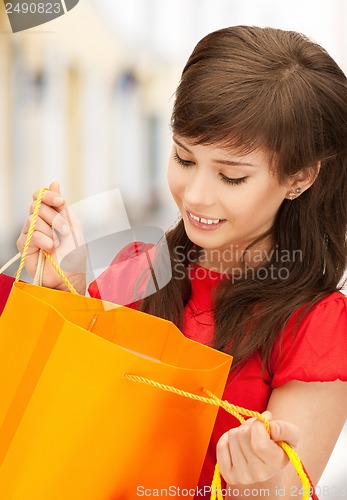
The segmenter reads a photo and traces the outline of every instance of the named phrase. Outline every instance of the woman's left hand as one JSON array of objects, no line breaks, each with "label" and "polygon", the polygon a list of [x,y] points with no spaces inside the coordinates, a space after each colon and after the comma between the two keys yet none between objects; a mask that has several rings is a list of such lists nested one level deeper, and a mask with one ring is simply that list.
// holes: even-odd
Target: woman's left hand
[{"label": "woman's left hand", "polygon": [[220,439],[217,445],[217,461],[219,465],[220,471],[227,484],[236,485],[246,485],[264,482],[281,473],[287,465],[289,461],[288,457],[280,446],[276,445],[276,441],[286,441],[290,446],[294,447],[298,444],[299,432],[297,426],[288,422],[277,420],[270,421],[272,419],[271,413],[267,411],[262,414],[270,423],[271,438],[263,423],[255,418],[250,418],[240,426],[232,429],[225,433]]}]

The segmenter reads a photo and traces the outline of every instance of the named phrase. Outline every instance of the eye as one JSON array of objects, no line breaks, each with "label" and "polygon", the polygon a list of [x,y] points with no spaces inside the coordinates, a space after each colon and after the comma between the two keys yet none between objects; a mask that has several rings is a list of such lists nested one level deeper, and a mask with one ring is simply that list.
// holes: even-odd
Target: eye
[{"label": "eye", "polygon": [[194,162],[182,159],[178,154],[177,151],[173,154],[173,159],[180,165],[183,167],[188,167],[194,164]]},{"label": "eye", "polygon": [[247,178],[248,177],[235,178],[231,178],[227,177],[222,174],[221,175],[221,180],[227,184],[228,184],[236,186],[246,182]]}]

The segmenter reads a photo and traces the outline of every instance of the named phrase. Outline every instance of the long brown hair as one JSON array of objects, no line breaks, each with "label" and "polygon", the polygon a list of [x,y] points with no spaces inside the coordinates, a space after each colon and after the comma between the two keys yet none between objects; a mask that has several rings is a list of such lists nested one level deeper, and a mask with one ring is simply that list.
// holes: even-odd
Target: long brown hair
[{"label": "long brown hair", "polygon": [[[214,299],[215,336],[213,345],[218,349],[232,352],[235,366],[259,349],[264,363],[268,361],[275,339],[281,332],[292,313],[302,306],[306,307],[305,311],[323,297],[338,289],[346,267],[347,193],[347,81],[343,72],[323,48],[298,33],[279,29],[238,26],[219,30],[206,36],[197,44],[184,69],[176,93],[172,117],[172,131],[195,144],[217,145],[246,153],[262,147],[272,153],[272,164],[280,181],[308,168],[318,174],[317,164],[322,166],[312,187],[292,201],[284,200],[279,208],[271,232],[271,242],[276,252],[259,266],[258,272],[232,283],[224,279],[218,287]],[[191,290],[187,274],[188,256],[194,245],[188,238],[182,220],[165,235],[171,252],[173,278],[166,287],[143,301],[141,309],[170,320],[183,328],[183,310],[189,299]],[[300,252],[301,259],[278,260],[279,251],[294,255]],[[275,274],[268,272],[271,267],[287,271]]]}]

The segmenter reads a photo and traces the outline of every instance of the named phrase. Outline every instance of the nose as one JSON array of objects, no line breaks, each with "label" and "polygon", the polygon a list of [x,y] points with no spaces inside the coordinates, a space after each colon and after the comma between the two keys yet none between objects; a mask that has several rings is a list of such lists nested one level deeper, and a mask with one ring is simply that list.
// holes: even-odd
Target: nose
[{"label": "nose", "polygon": [[207,172],[197,169],[194,173],[190,178],[186,186],[185,193],[185,202],[188,207],[202,210],[203,208],[207,207],[211,207],[215,202],[215,195],[214,195],[212,179],[210,177]]}]

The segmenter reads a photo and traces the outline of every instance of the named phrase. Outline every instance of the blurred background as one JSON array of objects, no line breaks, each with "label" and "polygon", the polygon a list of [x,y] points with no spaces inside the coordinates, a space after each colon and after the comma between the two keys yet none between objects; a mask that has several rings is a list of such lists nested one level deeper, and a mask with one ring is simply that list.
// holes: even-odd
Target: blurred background
[{"label": "blurred background", "polygon": [[[0,266],[16,252],[15,241],[26,218],[33,191],[57,179],[70,205],[108,190],[120,188],[130,225],[149,224],[166,229],[176,221],[176,210],[166,186],[166,167],[170,146],[169,122],[174,93],[184,64],[197,41],[210,31],[230,25],[251,24],[297,30],[304,33],[325,47],[347,73],[347,0],[160,0],[80,0],[76,7],[67,14],[45,25],[12,35],[3,2],[0,8]],[[347,430],[345,428],[320,484],[321,498],[347,498],[346,471]],[[92,207],[91,214],[100,226],[112,216],[111,206],[105,202]]]}]

